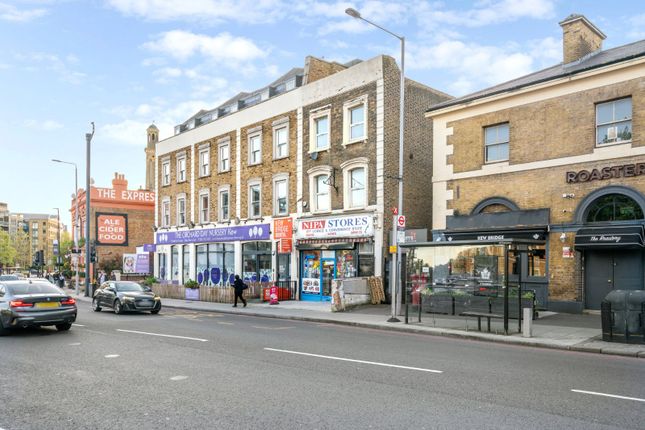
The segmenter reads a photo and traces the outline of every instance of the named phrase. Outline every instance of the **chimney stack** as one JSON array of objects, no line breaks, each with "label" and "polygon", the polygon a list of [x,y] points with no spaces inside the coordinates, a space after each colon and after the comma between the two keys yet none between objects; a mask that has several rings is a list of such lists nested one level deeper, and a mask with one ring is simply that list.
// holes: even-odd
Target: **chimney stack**
[{"label": "chimney stack", "polygon": [[576,14],[572,14],[559,23],[563,30],[563,64],[567,64],[578,60],[589,54],[602,48],[602,41],[607,37],[600,30],[582,15]]}]

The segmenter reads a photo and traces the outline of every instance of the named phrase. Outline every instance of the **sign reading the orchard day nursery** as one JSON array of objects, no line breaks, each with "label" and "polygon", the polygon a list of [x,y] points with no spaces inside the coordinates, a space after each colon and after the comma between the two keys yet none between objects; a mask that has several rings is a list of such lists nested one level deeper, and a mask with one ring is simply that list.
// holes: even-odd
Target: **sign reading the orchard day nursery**
[{"label": "sign reading the orchard day nursery", "polygon": [[341,238],[350,237],[368,237],[374,235],[373,224],[373,215],[368,215],[342,216],[317,219],[298,220],[297,239],[318,238],[330,238],[337,237]]},{"label": "sign reading the orchard day nursery", "polygon": [[260,224],[251,226],[245,226],[187,230],[163,232],[156,232],[156,244],[160,245],[167,244],[201,243],[210,242],[238,241],[266,240],[270,239],[270,224]]}]

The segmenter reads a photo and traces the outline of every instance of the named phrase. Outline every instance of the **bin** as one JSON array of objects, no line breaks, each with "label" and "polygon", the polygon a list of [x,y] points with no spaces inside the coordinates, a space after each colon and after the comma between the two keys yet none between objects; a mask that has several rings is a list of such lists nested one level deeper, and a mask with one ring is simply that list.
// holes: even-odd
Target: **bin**
[{"label": "bin", "polygon": [[627,343],[645,343],[645,291],[641,290],[614,290],[609,293],[601,303],[602,339],[605,341]]},{"label": "bin", "polygon": [[626,310],[626,337],[628,343],[645,343],[645,290],[633,290],[627,295]]}]

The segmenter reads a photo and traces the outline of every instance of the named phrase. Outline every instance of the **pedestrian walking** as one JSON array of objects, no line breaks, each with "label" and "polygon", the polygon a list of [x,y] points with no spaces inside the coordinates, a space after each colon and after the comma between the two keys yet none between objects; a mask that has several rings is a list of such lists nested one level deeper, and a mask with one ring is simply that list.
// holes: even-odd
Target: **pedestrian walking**
[{"label": "pedestrian walking", "polygon": [[235,298],[233,307],[237,307],[238,296],[242,302],[244,307],[248,306],[247,305],[247,301],[243,298],[243,291],[248,288],[248,285],[243,282],[240,278],[239,275],[235,275],[235,279],[233,285],[235,293]]},{"label": "pedestrian walking", "polygon": [[105,271],[101,271],[99,275],[99,285],[102,285],[106,280],[106,275]]}]

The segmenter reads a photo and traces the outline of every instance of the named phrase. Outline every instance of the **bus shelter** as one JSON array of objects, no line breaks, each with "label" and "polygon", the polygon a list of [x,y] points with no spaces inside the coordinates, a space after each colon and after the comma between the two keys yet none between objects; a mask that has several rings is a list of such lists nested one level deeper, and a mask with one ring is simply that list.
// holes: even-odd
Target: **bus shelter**
[{"label": "bus shelter", "polygon": [[504,334],[509,334],[509,320],[517,319],[519,333],[522,328],[523,308],[530,307],[532,316],[535,312],[535,293],[528,288],[522,278],[522,260],[535,258],[537,253],[544,253],[544,242],[521,239],[505,239],[496,241],[460,241],[430,242],[401,245],[404,256],[402,263],[402,285],[406,285],[404,301],[406,323],[411,307],[418,312],[419,323],[423,313],[444,314],[448,315],[477,317],[480,330],[482,317],[488,321],[489,332],[491,319],[503,320]]}]

